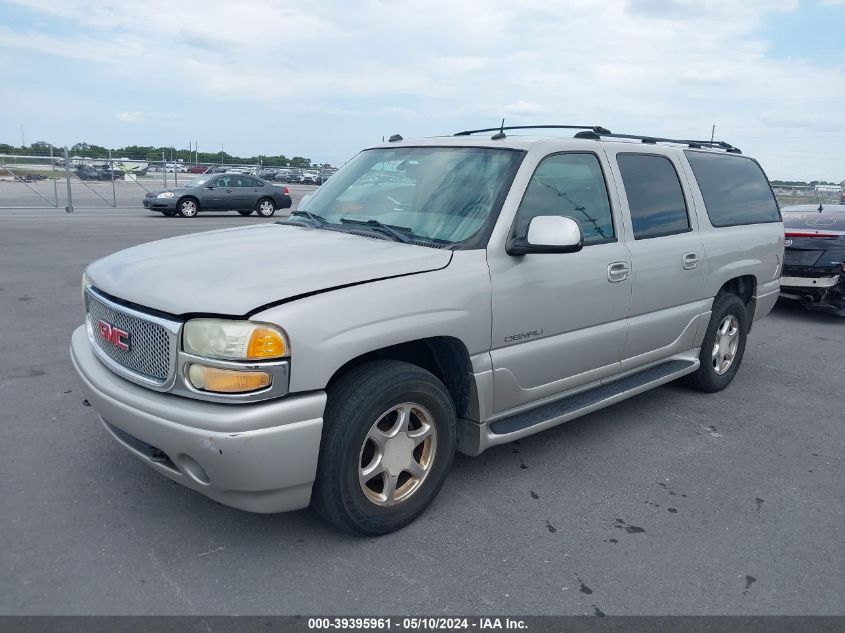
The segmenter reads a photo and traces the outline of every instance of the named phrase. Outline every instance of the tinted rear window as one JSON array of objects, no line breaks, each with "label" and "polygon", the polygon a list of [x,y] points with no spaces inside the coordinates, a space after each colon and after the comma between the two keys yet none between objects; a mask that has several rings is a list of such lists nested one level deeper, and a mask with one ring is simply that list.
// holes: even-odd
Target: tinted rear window
[{"label": "tinted rear window", "polygon": [[720,227],[757,223],[776,222],[781,220],[779,209],[764,173],[757,163],[751,159],[733,155],[715,154],[685,150],[685,153],[694,173],[703,197],[707,213],[713,226]]},{"label": "tinted rear window", "polygon": [[635,239],[644,239],[682,233],[690,230],[686,204],[676,170],[670,160],[662,156],[643,154],[618,154],[617,158],[628,201]]}]

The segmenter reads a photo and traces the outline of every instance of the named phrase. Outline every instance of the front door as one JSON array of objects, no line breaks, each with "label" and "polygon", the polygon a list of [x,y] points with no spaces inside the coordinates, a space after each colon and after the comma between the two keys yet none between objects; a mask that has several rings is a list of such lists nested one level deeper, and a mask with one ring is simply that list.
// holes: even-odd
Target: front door
[{"label": "front door", "polygon": [[202,207],[206,210],[228,210],[233,208],[234,194],[234,176],[230,175],[222,175],[216,177],[209,184],[212,188],[206,188]]},{"label": "front door", "polygon": [[620,213],[612,209],[605,180],[606,158],[590,152],[568,152],[548,155],[538,165],[528,185],[516,215],[512,232],[513,237],[525,236],[531,219],[536,216],[559,215],[571,217],[580,224],[585,247],[576,253],[511,256],[502,253],[500,244],[488,256],[492,281],[492,357],[495,387],[494,412],[501,412],[593,382],[618,371],[627,331],[626,323],[631,295],[630,258],[622,233]]}]

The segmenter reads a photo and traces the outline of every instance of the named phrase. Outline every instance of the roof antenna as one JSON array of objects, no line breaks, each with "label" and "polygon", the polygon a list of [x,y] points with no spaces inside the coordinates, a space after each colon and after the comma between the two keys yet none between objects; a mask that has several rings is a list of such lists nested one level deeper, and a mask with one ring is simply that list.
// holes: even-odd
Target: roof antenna
[{"label": "roof antenna", "polygon": [[506,134],[504,132],[504,124],[505,120],[503,117],[499,132],[492,136],[490,140],[500,140],[506,138]]},{"label": "roof antenna", "polygon": [[389,137],[388,142],[392,143],[396,142],[404,140],[403,139],[403,138],[400,134],[396,133]]}]

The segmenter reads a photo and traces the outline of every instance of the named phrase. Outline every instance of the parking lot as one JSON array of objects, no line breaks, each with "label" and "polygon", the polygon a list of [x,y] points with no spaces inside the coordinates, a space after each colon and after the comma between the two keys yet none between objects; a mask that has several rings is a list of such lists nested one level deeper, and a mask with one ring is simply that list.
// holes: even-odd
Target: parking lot
[{"label": "parking lot", "polygon": [[[116,205],[120,209],[136,209],[143,210],[142,200],[147,191],[166,189],[162,175],[156,177],[147,177],[137,182],[130,180],[117,180],[113,182],[84,182],[75,177],[71,178],[71,194],[74,207],[78,209],[109,209]],[[61,178],[55,181],[49,179],[31,183],[13,181],[7,174],[0,174],[0,212],[0,216],[22,213],[30,214],[34,211],[33,207],[49,207],[57,203],[58,210],[63,210],[67,204],[67,181]],[[315,185],[291,184],[278,183],[280,187],[288,187],[293,203],[292,209],[295,209],[299,201],[304,195],[317,189]],[[178,174],[178,182],[180,186],[197,176],[193,174]],[[174,187],[173,174],[167,174],[168,187]],[[45,208],[52,214],[55,209]]]},{"label": "parking lot", "polygon": [[[153,472],[109,438],[81,394],[67,351],[71,331],[81,323],[80,276],[88,262],[133,244],[185,233],[267,221],[235,214],[201,214],[195,219],[167,218],[144,211],[101,208],[67,214],[62,210],[0,210],[0,422],[5,436],[0,448],[0,612],[7,614],[490,614],[832,614],[841,612],[845,576],[843,387],[845,319],[805,311],[782,300],[770,317],[755,324],[738,377],[726,391],[706,396],[671,384],[518,443],[493,448],[476,459],[458,455],[444,490],[422,518],[403,531],[379,538],[358,538],[334,530],[309,511],[275,515],[255,515],[224,507]],[[292,185],[294,208],[306,189]]]}]

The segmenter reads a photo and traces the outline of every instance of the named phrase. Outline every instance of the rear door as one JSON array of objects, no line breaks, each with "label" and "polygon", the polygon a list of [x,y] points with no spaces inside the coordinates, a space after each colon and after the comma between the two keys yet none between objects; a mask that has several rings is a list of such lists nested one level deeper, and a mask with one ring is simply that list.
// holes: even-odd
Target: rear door
[{"label": "rear door", "polygon": [[676,155],[656,147],[644,149],[609,150],[615,169],[629,235],[628,245],[632,267],[632,293],[627,338],[622,356],[622,369],[626,370],[688,350],[694,346],[705,293],[705,272],[703,243],[691,205],[692,195],[687,181],[679,175],[684,173],[678,164]]},{"label": "rear door", "polygon": [[256,179],[250,176],[245,175],[235,176],[234,201],[235,209],[254,209],[261,194],[261,190]]}]

